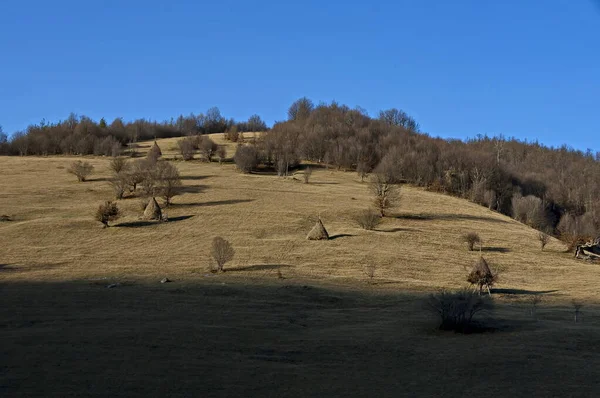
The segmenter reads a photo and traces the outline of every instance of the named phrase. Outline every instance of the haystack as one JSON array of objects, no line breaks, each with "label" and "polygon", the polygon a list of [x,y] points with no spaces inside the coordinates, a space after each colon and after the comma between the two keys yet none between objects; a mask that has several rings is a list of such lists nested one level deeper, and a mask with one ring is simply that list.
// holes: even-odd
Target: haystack
[{"label": "haystack", "polygon": [[490,295],[491,295],[490,289],[497,280],[497,275],[493,273],[488,264],[486,260],[481,256],[478,261],[474,264],[472,269],[470,273],[467,278],[467,281],[474,285],[478,286],[480,295],[484,287],[485,287]]},{"label": "haystack", "polygon": [[329,235],[322,222],[320,218],[319,218],[316,224],[310,232],[308,233],[307,238],[309,240],[327,240],[329,239]]},{"label": "haystack", "polygon": [[154,197],[152,197],[149,201],[144,211],[143,218],[145,220],[161,220],[162,218],[162,213],[159,205]]}]

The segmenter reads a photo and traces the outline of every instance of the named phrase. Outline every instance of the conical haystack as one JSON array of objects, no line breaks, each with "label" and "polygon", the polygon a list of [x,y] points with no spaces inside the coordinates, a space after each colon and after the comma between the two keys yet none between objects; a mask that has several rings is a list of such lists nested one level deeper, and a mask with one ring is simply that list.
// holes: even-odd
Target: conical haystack
[{"label": "conical haystack", "polygon": [[162,218],[162,213],[160,208],[155,198],[153,196],[149,201],[144,211],[143,218],[145,220],[161,220]]},{"label": "conical haystack", "polygon": [[309,240],[327,240],[329,239],[329,235],[322,222],[320,218],[319,218],[316,224],[307,236],[308,241]]}]

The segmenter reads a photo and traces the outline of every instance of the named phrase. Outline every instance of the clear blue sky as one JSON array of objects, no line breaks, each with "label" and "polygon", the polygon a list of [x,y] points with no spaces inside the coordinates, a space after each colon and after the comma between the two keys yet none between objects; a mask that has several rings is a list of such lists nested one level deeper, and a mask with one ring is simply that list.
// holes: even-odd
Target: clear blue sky
[{"label": "clear blue sky", "polygon": [[147,0],[65,1],[1,0],[0,5],[0,123],[9,133],[41,120],[58,121],[72,112],[109,120],[120,115],[127,120],[142,117],[158,120],[219,106],[224,116],[244,119],[256,112],[268,122],[285,119],[288,106],[298,97],[307,96],[316,102],[336,100],[351,106],[361,106],[374,116],[378,110],[393,107],[404,109],[421,123],[422,130],[436,136],[463,138],[482,133],[537,139],[551,146],[567,142],[581,149],[600,150],[600,5],[593,0],[405,0],[391,1],[315,0],[296,1],[165,1]]}]

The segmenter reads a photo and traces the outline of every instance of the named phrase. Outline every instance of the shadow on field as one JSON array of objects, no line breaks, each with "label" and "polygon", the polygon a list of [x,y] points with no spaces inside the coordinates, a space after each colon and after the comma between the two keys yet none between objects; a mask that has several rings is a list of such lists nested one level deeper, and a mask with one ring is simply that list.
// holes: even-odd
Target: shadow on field
[{"label": "shadow on field", "polygon": [[[137,220],[139,221],[125,222],[120,223],[113,226],[113,227],[136,228],[146,227],[146,226],[162,224],[164,222],[158,221]],[[169,217],[166,223],[170,223],[175,222],[186,220],[195,217],[192,215],[185,216]]]},{"label": "shadow on field", "polygon": [[449,221],[458,220],[485,221],[500,223],[507,223],[507,221],[490,217],[468,215],[466,214],[448,214],[426,213],[420,213],[418,214],[401,214],[396,216],[396,218],[400,219],[420,221],[435,220],[445,220]]},{"label": "shadow on field", "polygon": [[483,247],[482,246],[481,251],[486,252],[504,253],[508,253],[512,251],[508,248],[502,247]]},{"label": "shadow on field", "polygon": [[86,179],[86,182],[106,182],[111,180],[108,178],[102,177],[98,177],[100,178],[90,178]]},{"label": "shadow on field", "polygon": [[329,237],[329,240],[333,240],[346,237],[353,237],[357,235],[347,234],[336,234],[338,235],[333,235]]},{"label": "shadow on field", "polygon": [[374,230],[377,232],[391,233],[398,232],[423,232],[420,230],[411,228],[407,228],[397,227],[398,228],[384,229],[386,230],[380,229]]},{"label": "shadow on field", "polygon": [[[102,281],[22,282],[4,277],[1,282],[0,333],[2,356],[0,387],[3,396],[184,396],[223,397],[246,396],[295,397],[369,396],[376,397],[411,396],[464,396],[465,389],[475,396],[527,395],[543,386],[543,396],[597,396],[599,387],[595,380],[600,363],[597,321],[574,324],[570,313],[558,313],[551,323],[526,316],[523,305],[502,305],[502,317],[493,333],[466,335],[438,331],[436,317],[423,309],[426,292],[376,292],[345,287],[324,287],[276,280],[242,284],[224,274],[207,281],[165,283],[136,281],[126,287],[123,280]],[[590,303],[587,311],[597,314],[598,308]]]},{"label": "shadow on field", "polygon": [[518,289],[502,288],[492,288],[491,291],[493,293],[500,294],[523,295],[539,295],[555,293],[559,291],[559,290],[534,291],[530,290]]},{"label": "shadow on field", "polygon": [[228,268],[224,270],[227,272],[251,271],[255,271],[272,270],[286,268],[292,268],[293,266],[285,264],[259,264],[253,265],[241,267]]},{"label": "shadow on field", "polygon": [[307,185],[339,185],[339,183],[335,182],[311,182]]},{"label": "shadow on field", "polygon": [[181,203],[173,204],[172,207],[203,207],[210,206],[229,205],[252,202],[256,199],[232,199],[230,200],[213,201],[205,202],[201,202]]},{"label": "shadow on field", "polygon": [[180,179],[183,180],[201,180],[213,177],[215,177],[216,176],[212,175],[192,176],[194,175],[190,176],[181,176]]},{"label": "shadow on field", "polygon": [[182,186],[180,189],[181,193],[201,193],[205,191],[208,187],[209,186],[203,185],[190,185],[188,186]]}]

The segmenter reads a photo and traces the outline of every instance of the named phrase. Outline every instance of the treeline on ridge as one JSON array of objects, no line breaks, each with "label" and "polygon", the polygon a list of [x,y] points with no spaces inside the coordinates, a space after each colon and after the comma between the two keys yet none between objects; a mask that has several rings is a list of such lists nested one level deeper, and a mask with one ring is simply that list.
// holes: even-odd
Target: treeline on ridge
[{"label": "treeline on ridge", "polygon": [[245,122],[237,122],[232,119],[226,119],[217,108],[213,107],[204,114],[183,116],[163,122],[158,122],[141,119],[130,122],[124,122],[122,118],[116,118],[109,124],[102,118],[98,123],[88,117],[71,114],[66,120],[55,123],[48,123],[44,121],[38,124],[28,126],[26,130],[13,133],[9,142],[7,135],[0,130],[0,155],[18,155],[22,156],[33,155],[41,156],[65,154],[70,155],[94,155],[115,156],[120,154],[125,145],[145,140],[204,134],[222,133],[231,129],[242,132],[250,131],[259,132],[267,130],[267,124],[257,115],[253,115]]},{"label": "treeline on ridge", "polygon": [[257,167],[273,168],[282,176],[306,160],[358,172],[362,179],[371,173],[383,175],[390,181],[411,183],[432,190],[462,197],[513,217],[537,229],[558,235],[574,243],[600,234],[600,153],[584,152],[567,147],[549,148],[536,142],[524,142],[512,138],[480,136],[464,141],[434,138],[420,132],[418,123],[403,111],[395,109],[384,110],[373,118],[360,108],[352,108],[336,103],[315,105],[308,98],[301,98],[290,106],[286,121],[276,123],[270,130],[257,114],[242,124],[223,117],[217,108],[212,108],[205,114],[183,117],[160,123],[141,120],[125,123],[119,118],[108,124],[103,120],[97,123],[88,118],[71,115],[67,120],[54,124],[40,123],[12,136],[10,140],[0,133],[0,154],[16,155],[90,154],[115,156],[127,144],[147,139],[222,133],[228,138],[237,137],[237,132],[252,131],[267,131],[248,143],[237,145],[236,162],[241,170],[248,172]]}]

